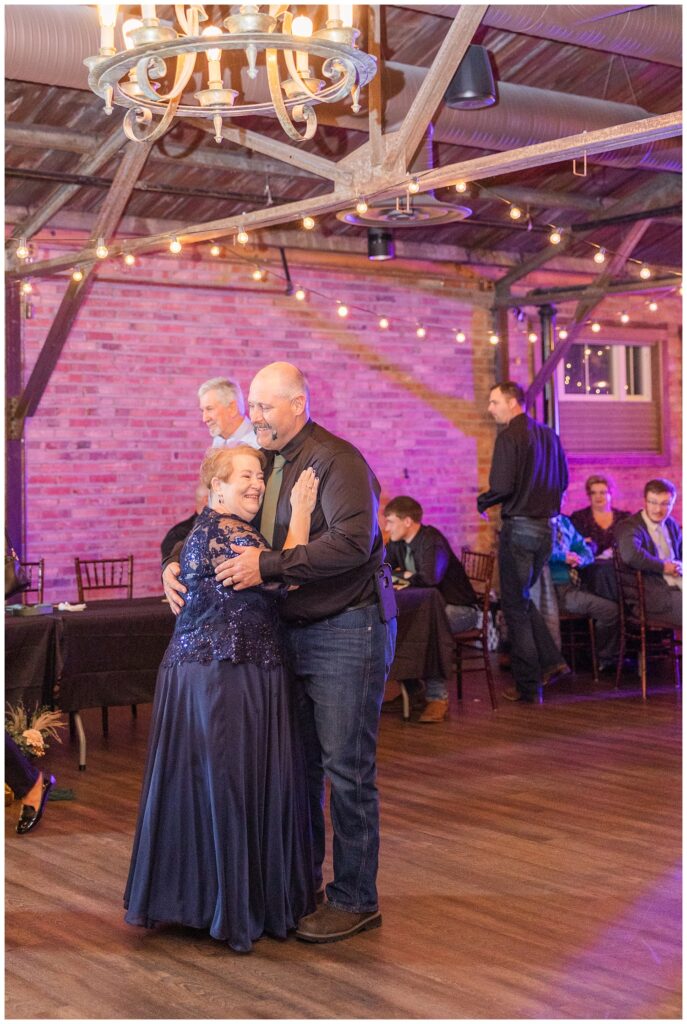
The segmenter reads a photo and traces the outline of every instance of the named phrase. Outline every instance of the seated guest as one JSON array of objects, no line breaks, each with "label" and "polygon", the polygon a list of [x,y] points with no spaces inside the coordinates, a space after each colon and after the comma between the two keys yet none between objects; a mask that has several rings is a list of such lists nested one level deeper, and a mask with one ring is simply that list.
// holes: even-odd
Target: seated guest
[{"label": "seated guest", "polygon": [[174,525],[166,534],[161,544],[162,561],[166,560],[172,553],[177,544],[183,543],[193,527],[198,516],[208,504],[208,489],[200,482],[195,489],[195,512],[188,518]]},{"label": "seated guest", "polygon": [[681,626],[682,552],[682,532],[678,523],[670,516],[676,497],[676,488],[669,480],[660,478],[651,480],[644,487],[644,508],[616,526],[615,534],[619,554],[623,562],[643,573],[646,610],[651,617],[662,619],[677,626]]},{"label": "seated guest", "polygon": [[[387,557],[396,575],[408,581],[410,586],[438,588],[446,603],[446,613],[452,632],[457,633],[474,627],[478,616],[477,607],[478,599],[460,562],[452,550],[448,541],[439,530],[431,526],[422,525],[423,510],[418,502],[408,496],[397,496],[384,507],[384,517],[390,541],[387,545]],[[422,724],[442,722],[448,714],[448,691],[444,679],[425,679],[427,705],[419,720]],[[419,685],[418,681],[406,680],[406,684],[411,692]]]},{"label": "seated guest", "polygon": [[570,516],[573,525],[587,543],[593,545],[595,557],[610,558],[615,541],[613,532],[615,525],[630,516],[631,512],[612,508],[613,495],[611,482],[607,477],[600,475],[592,475],[585,481],[585,489],[590,501],[589,506],[572,512]]},{"label": "seated guest", "polygon": [[575,528],[570,518],[560,513],[555,519],[553,551],[548,561],[558,604],[559,611],[568,614],[593,617],[599,662],[601,671],[615,669],[618,655],[618,641],[619,609],[616,603],[585,590],[581,583],[578,569],[593,562],[594,556],[592,547]]}]

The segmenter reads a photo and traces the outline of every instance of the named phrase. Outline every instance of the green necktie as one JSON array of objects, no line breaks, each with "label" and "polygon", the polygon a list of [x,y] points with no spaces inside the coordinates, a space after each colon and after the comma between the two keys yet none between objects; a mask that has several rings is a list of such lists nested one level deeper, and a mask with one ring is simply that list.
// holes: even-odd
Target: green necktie
[{"label": "green necktie", "polygon": [[271,546],[273,539],[277,506],[282,480],[282,473],[285,461],[284,457],[279,454],[275,454],[272,472],[267,482],[262,506],[261,533]]},{"label": "green necktie", "polygon": [[405,542],[404,561],[405,569],[413,574],[416,574],[416,565],[413,553],[408,542]]}]

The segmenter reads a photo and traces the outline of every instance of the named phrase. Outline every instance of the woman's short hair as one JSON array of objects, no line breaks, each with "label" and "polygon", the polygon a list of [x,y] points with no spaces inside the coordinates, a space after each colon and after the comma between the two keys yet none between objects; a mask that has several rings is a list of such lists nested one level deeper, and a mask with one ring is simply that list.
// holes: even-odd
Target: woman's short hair
[{"label": "woman's short hair", "polygon": [[216,477],[225,482],[229,480],[234,468],[234,460],[237,455],[248,455],[257,459],[264,471],[266,458],[263,452],[249,445],[242,444],[229,447],[208,449],[200,468],[200,480],[209,490],[213,478]]},{"label": "woman's short hair", "polygon": [[597,474],[589,476],[585,482],[585,488],[587,495],[591,497],[591,489],[593,485],[604,484],[610,492],[614,490],[613,485],[611,480],[607,477],[602,475]]}]

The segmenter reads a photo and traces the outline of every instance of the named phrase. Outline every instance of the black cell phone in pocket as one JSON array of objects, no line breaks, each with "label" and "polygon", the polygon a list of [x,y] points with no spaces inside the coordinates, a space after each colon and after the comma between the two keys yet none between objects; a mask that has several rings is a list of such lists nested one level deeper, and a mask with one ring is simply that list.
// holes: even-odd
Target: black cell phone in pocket
[{"label": "black cell phone in pocket", "polygon": [[391,566],[387,563],[383,563],[375,573],[374,579],[375,587],[378,599],[380,618],[382,622],[388,622],[397,616],[397,605],[395,592],[393,586],[393,582]]}]

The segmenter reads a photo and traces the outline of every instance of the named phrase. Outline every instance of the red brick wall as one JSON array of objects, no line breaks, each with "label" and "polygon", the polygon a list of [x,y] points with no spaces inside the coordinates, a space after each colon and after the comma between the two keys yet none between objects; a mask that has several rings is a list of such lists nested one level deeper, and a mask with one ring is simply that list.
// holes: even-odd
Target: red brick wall
[{"label": "red brick wall", "polygon": [[[443,530],[457,549],[464,543],[490,546],[493,527],[476,517],[475,496],[486,484],[495,428],[485,413],[487,387],[494,378],[494,349],[488,342],[489,319],[473,275],[475,305],[464,293],[417,278],[393,281],[394,266],[351,271],[298,267],[294,280],[331,298],[310,297],[306,305],[284,296],[282,282],[272,279],[257,287],[250,279],[251,268],[203,263],[190,258],[147,257],[127,276],[114,267],[107,271],[126,280],[96,281],[77,319],[40,406],[26,428],[27,558],[46,558],[46,601],[76,598],[72,557],[135,554],[135,596],[159,593],[159,542],[170,525],[191,514],[196,473],[209,438],[198,414],[196,388],[202,381],[217,374],[236,375],[246,391],[253,372],[276,358],[296,362],[311,378],[313,418],[360,447],[381,481],[382,502],[401,492],[415,496],[425,507],[425,520]],[[39,279],[32,302],[34,317],[23,322],[27,378],[63,294],[65,280]],[[334,298],[388,315],[393,323],[387,332],[378,329],[376,317],[353,309],[345,322],[335,315]],[[671,347],[673,428],[679,430],[679,345],[675,337]],[[632,496],[648,475],[640,466],[625,472],[620,504],[635,506]],[[516,335],[513,347],[512,374],[526,384],[528,349]],[[581,482],[594,467],[576,467],[569,507],[578,507]],[[674,450],[674,464],[655,473],[678,479],[679,452]],[[415,337],[416,320],[432,323],[424,340]],[[467,343],[457,346],[452,331],[459,326],[467,332]],[[154,288],[142,280],[156,276],[169,284]],[[216,289],[191,286],[216,281]],[[393,325],[402,316],[410,322],[401,327]]]}]

